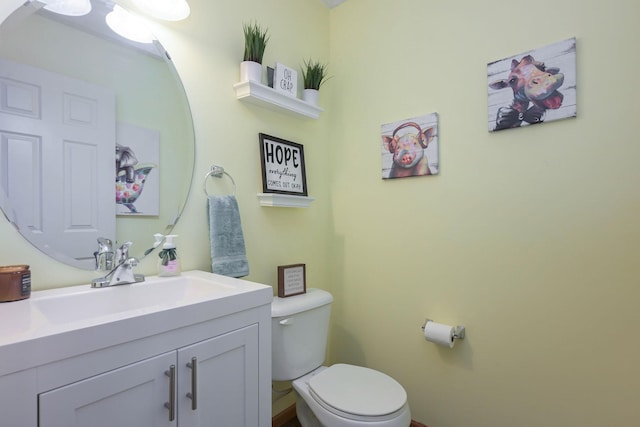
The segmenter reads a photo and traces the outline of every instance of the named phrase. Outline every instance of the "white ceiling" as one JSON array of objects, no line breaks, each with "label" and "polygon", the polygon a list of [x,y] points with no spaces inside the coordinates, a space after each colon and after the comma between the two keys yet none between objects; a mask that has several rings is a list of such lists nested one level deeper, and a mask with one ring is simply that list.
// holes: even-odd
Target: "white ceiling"
[{"label": "white ceiling", "polygon": [[347,0],[322,0],[329,8],[333,8],[346,1]]}]

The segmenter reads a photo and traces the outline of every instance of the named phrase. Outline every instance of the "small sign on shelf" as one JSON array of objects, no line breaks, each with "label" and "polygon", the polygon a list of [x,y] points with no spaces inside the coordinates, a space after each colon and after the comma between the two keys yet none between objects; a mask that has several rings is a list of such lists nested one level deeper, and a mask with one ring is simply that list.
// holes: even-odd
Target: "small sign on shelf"
[{"label": "small sign on shelf", "polygon": [[291,264],[293,265],[278,266],[278,297],[283,298],[306,293],[306,275],[305,264]]},{"label": "small sign on shelf", "polygon": [[297,71],[277,62],[275,64],[275,69],[273,81],[273,88],[277,91],[282,93],[288,96],[296,98],[297,96]]}]

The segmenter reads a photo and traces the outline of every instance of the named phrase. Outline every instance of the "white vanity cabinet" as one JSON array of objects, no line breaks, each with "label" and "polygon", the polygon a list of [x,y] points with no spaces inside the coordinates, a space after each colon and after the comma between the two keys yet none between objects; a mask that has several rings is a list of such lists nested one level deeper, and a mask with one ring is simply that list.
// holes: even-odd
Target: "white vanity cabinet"
[{"label": "white vanity cabinet", "polygon": [[[260,399],[258,377],[259,336],[257,325],[249,327],[182,349],[178,351],[178,365],[181,369],[178,373],[178,425],[198,427],[211,426],[249,426],[260,425],[258,411]],[[196,365],[196,372],[190,367]]]},{"label": "white vanity cabinet", "polygon": [[[0,364],[0,392],[4,397],[0,401],[0,425],[14,427],[117,427],[174,426],[266,427],[271,425],[271,361],[270,318],[271,287],[255,284],[248,289],[253,297],[234,295],[206,300],[199,296],[188,304],[172,304],[167,310],[155,308],[141,315],[138,310],[132,317],[96,322],[91,326],[76,329],[65,327],[65,331],[22,343],[23,354],[13,354],[0,345],[0,360],[6,355],[10,365],[23,363],[31,366],[15,372],[3,372]],[[37,296],[30,304],[37,306]]]},{"label": "white vanity cabinet", "polygon": [[37,411],[33,409],[37,407],[36,380],[36,373],[35,369],[30,369],[11,374],[0,376],[0,418],[0,426],[23,427],[37,426]]},{"label": "white vanity cabinet", "polygon": [[176,425],[168,420],[168,411],[162,404],[167,401],[170,391],[169,382],[163,371],[176,363],[174,353],[169,353],[136,363],[46,392],[39,394],[39,427],[83,426],[87,427],[112,426],[167,426]]},{"label": "white vanity cabinet", "polygon": [[258,340],[258,325],[252,325],[247,327],[167,353],[154,357],[46,392],[39,395],[39,427],[97,427],[186,426],[190,427],[207,426],[218,426],[222,427],[241,426],[249,427],[259,425]]}]

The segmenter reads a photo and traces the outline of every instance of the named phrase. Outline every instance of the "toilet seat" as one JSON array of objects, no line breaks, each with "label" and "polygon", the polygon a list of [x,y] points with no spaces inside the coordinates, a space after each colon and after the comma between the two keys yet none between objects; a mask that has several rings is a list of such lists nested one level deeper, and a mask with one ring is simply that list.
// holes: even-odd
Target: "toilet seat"
[{"label": "toilet seat", "polygon": [[394,418],[401,409],[406,405],[407,397],[405,390],[397,381],[383,373],[367,368],[344,364],[336,364],[316,374],[309,380],[308,385],[311,396],[323,407],[329,411],[344,418],[361,421],[379,421]]}]

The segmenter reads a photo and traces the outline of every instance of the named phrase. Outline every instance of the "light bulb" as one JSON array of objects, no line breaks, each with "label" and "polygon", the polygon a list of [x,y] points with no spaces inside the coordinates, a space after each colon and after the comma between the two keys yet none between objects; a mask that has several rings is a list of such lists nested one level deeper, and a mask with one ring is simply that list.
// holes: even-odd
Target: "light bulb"
[{"label": "light bulb", "polygon": [[43,9],[56,13],[69,16],[80,16],[88,14],[92,8],[90,0],[39,0],[46,4]]},{"label": "light bulb", "polygon": [[108,13],[105,19],[108,26],[115,32],[121,36],[133,41],[141,43],[151,43],[155,38],[148,28],[143,20],[137,16],[130,13],[118,5],[115,5],[112,12]]}]

